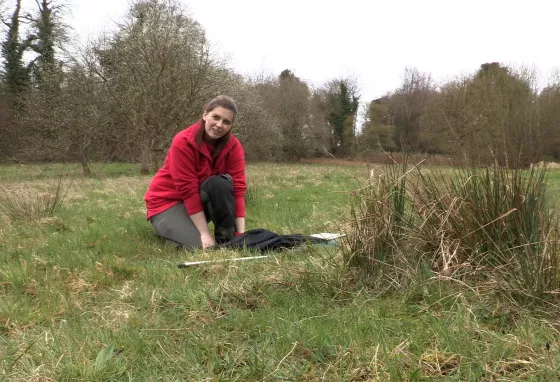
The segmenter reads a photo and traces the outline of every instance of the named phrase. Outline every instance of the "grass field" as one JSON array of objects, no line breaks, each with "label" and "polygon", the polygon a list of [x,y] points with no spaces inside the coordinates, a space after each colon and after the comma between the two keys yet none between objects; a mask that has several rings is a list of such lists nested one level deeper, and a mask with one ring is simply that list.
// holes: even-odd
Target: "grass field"
[{"label": "grass field", "polygon": [[[557,311],[519,306],[480,289],[429,274],[404,293],[386,293],[366,287],[351,270],[343,268],[337,247],[313,247],[275,254],[266,260],[215,264],[179,270],[177,263],[184,261],[240,257],[248,254],[229,251],[184,252],[158,241],[145,219],[143,196],[150,178],[138,175],[136,164],[99,164],[92,167],[95,176],[89,179],[80,178],[78,166],[17,165],[0,167],[1,185],[22,200],[49,197],[60,182],[68,194],[54,215],[14,220],[0,215],[0,379],[11,381],[126,380],[256,381],[414,381],[418,380],[499,381],[521,380],[556,381],[560,372],[560,326]],[[248,166],[247,228],[266,228],[281,233],[337,232],[347,214],[348,192],[361,186],[370,172],[363,166],[253,164]],[[555,198],[560,194],[560,171],[549,173],[549,187]]]}]

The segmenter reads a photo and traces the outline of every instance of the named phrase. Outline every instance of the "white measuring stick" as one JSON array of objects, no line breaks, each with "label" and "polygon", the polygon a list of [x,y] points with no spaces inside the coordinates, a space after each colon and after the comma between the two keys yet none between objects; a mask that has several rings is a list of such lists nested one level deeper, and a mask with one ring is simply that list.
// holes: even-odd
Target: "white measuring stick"
[{"label": "white measuring stick", "polygon": [[320,233],[316,234],[312,234],[309,236],[313,237],[328,240],[335,240],[338,238],[345,236],[344,234],[330,233]]},{"label": "white measuring stick", "polygon": [[[272,255],[262,255],[260,256],[255,256],[235,258],[226,259],[206,260],[187,262],[180,263],[178,266],[179,268],[183,268],[211,263],[230,262],[250,260],[266,258]],[[344,235],[333,233],[320,233],[318,234],[314,234],[310,235],[310,236],[322,239],[327,240],[333,244],[337,238],[345,236]]]},{"label": "white measuring stick", "polygon": [[240,258],[221,259],[211,260],[205,260],[201,261],[185,262],[181,263],[177,266],[180,268],[184,268],[194,266],[196,266],[209,263],[232,262],[239,261],[251,260],[256,259],[260,259],[270,257],[268,256],[263,255],[261,256],[242,257]]}]

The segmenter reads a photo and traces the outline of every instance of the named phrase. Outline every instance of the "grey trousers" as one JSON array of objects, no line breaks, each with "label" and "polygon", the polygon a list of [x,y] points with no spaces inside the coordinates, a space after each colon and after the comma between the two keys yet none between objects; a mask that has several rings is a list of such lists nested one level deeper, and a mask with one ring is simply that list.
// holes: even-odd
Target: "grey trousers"
[{"label": "grey trousers", "polygon": [[[201,197],[207,221],[214,221],[215,237],[217,243],[224,242],[230,240],[234,237],[235,227],[235,204],[233,196],[233,191],[232,178],[227,174],[208,177],[202,184],[200,188]],[[187,212],[183,202],[181,202],[154,216],[150,220],[151,224],[156,234],[164,239],[187,249],[195,249],[201,247],[200,234]]]}]

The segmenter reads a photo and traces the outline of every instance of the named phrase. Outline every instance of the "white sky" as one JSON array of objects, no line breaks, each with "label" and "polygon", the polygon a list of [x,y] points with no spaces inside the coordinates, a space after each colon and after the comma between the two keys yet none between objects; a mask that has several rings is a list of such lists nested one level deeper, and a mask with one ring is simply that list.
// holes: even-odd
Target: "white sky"
[{"label": "white sky", "polygon": [[[400,86],[405,67],[415,67],[422,72],[431,73],[435,80],[445,80],[458,74],[475,72],[482,63],[496,61],[513,65],[526,65],[536,68],[545,80],[555,68],[560,67],[560,23],[558,19],[560,0],[533,0],[529,1],[509,0],[321,0],[181,0],[195,20],[202,25],[215,49],[230,58],[230,65],[237,73],[246,74],[269,73],[277,75],[284,69],[289,69],[315,87],[336,77],[356,77],[363,101],[368,102]],[[67,0],[72,12],[69,22],[84,41],[88,36],[96,36],[104,29],[112,29],[115,22],[122,18],[129,6],[129,0]]]}]

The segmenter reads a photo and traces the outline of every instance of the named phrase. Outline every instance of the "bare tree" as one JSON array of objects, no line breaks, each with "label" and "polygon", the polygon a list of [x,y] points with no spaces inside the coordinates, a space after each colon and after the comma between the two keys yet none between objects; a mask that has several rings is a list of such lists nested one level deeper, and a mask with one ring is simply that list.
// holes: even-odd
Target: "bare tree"
[{"label": "bare tree", "polygon": [[98,43],[96,60],[90,62],[90,69],[102,79],[115,106],[115,128],[121,131],[121,139],[124,145],[131,142],[140,146],[141,172],[148,172],[150,165],[157,169],[161,165],[165,150],[174,134],[180,129],[200,116],[203,103],[216,93],[222,67],[212,55],[203,28],[188,16],[177,0],[139,0],[133,4],[126,19],[115,35]]},{"label": "bare tree", "polygon": [[401,87],[394,92],[390,97],[388,105],[388,110],[395,128],[395,143],[402,149],[414,151],[421,150],[420,143],[420,119],[424,112],[429,99],[434,95],[435,87],[430,75],[420,72],[414,68],[405,68],[404,77]]},{"label": "bare tree", "polygon": [[221,80],[220,91],[234,98],[239,108],[239,113],[236,119],[233,132],[240,140],[243,143],[247,160],[265,160],[272,161],[281,158],[281,148],[279,144],[281,140],[281,132],[279,124],[274,115],[268,107],[261,93],[263,84],[271,82],[271,78],[267,77],[262,77],[246,79],[239,75],[228,72],[227,79]]},{"label": "bare tree", "polygon": [[395,127],[392,119],[389,113],[389,96],[385,96],[372,101],[365,112],[364,121],[359,137],[360,149],[361,152],[389,151],[394,151],[399,148],[395,143]]},{"label": "bare tree", "polygon": [[428,148],[433,152],[452,154],[462,154],[462,159],[477,164],[482,164],[496,161],[501,165],[507,165],[515,167],[528,165],[541,156],[544,143],[543,127],[539,121],[535,71],[525,68],[515,70],[496,63],[484,64],[474,75],[461,77],[442,85],[439,90],[428,101],[420,118],[420,147]]},{"label": "bare tree", "polygon": [[314,155],[327,155],[333,146],[333,136],[332,129],[329,123],[329,108],[327,100],[327,91],[323,88],[313,89],[310,101],[310,108],[309,125],[313,139],[312,142]]},{"label": "bare tree", "polygon": [[[103,85],[98,77],[89,72],[84,64],[77,60],[67,67],[61,82],[58,76],[43,76],[42,81],[42,86],[29,92],[26,98],[26,112],[22,114],[21,121],[27,132],[28,143],[25,148],[26,157],[37,160],[77,160],[82,166],[84,175],[88,177],[91,173],[89,165],[92,152],[99,152],[102,144],[110,134],[110,120],[108,112],[108,102]],[[47,91],[43,89],[58,89],[55,91]]]},{"label": "bare tree", "polygon": [[13,159],[15,153],[18,145],[18,141],[16,133],[17,131],[14,119],[9,95],[4,94],[3,88],[0,91],[0,161],[8,159]]},{"label": "bare tree", "polygon": [[516,167],[530,164],[540,155],[539,150],[541,146],[539,142],[540,129],[537,122],[536,113],[536,77],[534,72],[526,69],[515,70],[496,63],[482,64],[480,70],[475,74],[466,94],[466,105],[470,112],[471,118],[463,135],[466,142],[473,147],[471,151],[475,150],[481,153],[487,153],[488,160],[497,160],[499,164]]},{"label": "bare tree", "polygon": [[557,80],[550,84],[540,93],[538,105],[539,111],[539,121],[542,128],[543,146],[543,155],[556,160],[560,160],[560,81]]},{"label": "bare tree", "polygon": [[270,78],[258,85],[259,93],[264,103],[270,117],[278,127],[275,144],[281,152],[280,159],[287,160],[296,160],[303,157],[309,156],[314,146],[309,142],[313,139],[309,123],[309,105],[310,93],[307,84],[296,76],[289,70],[285,70],[276,78]]},{"label": "bare tree", "polygon": [[472,76],[460,76],[440,86],[438,91],[433,93],[427,102],[419,121],[419,144],[426,152],[453,155],[458,160],[462,160],[471,153],[467,144],[469,135],[476,135],[476,130],[469,131],[467,126],[475,126],[469,122],[477,118],[471,114],[472,110],[466,107],[468,89],[472,80]]}]

